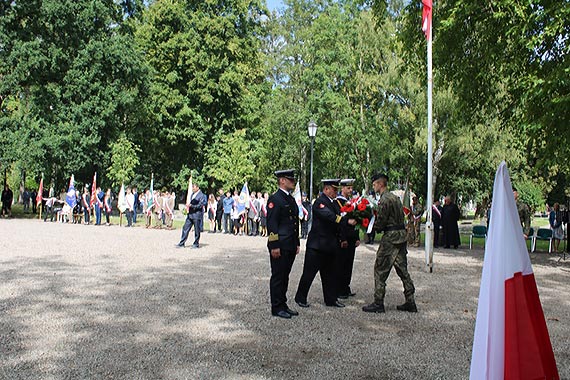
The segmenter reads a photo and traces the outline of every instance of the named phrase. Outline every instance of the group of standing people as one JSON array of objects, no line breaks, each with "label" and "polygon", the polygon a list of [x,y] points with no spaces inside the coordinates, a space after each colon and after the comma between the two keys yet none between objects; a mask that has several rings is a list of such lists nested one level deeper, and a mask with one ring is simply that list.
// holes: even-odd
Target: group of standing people
[{"label": "group of standing people", "polygon": [[[310,307],[308,300],[309,291],[316,274],[320,272],[325,306],[341,308],[345,306],[339,299],[347,299],[355,294],[350,287],[355,248],[360,244],[359,232],[355,228],[356,220],[340,213],[341,208],[352,195],[353,179],[328,179],[322,181],[322,192],[312,205],[312,226],[308,234],[303,272],[295,296],[295,301],[300,308]],[[294,170],[282,170],[275,172],[279,189],[268,199],[267,210],[268,248],[271,268],[270,291],[272,315],[287,319],[299,315],[298,311],[291,309],[287,302],[286,294],[289,282],[289,276],[296,256],[300,251],[299,226],[299,210],[294,198],[290,194],[295,187],[296,180]],[[387,190],[388,177],[384,175],[374,175],[372,179],[374,190],[379,197],[376,221],[373,227],[376,232],[383,232],[374,268],[375,280],[375,293],[374,302],[364,307],[362,311],[379,313],[384,312],[384,297],[387,278],[392,267],[396,267],[396,271],[404,285],[405,304],[398,306],[398,310],[413,312],[417,311],[414,296],[415,290],[407,269],[407,238],[404,223],[404,216],[401,201]],[[336,193],[341,186],[341,194]]]}]

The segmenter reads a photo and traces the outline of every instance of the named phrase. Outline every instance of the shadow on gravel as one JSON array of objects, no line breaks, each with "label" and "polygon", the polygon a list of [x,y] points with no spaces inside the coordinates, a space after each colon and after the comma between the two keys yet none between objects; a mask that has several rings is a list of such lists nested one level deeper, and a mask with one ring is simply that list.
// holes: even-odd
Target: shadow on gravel
[{"label": "shadow on gravel", "polygon": [[[386,301],[390,311],[383,316],[363,314],[358,310],[371,296],[371,276],[373,253],[356,256],[356,267],[370,271],[362,274],[368,280],[354,279],[357,294],[346,309],[341,311],[323,307],[318,277],[311,291],[313,306],[291,322],[269,317],[268,292],[269,271],[266,252],[262,250],[237,253],[229,252],[207,259],[189,249],[172,251],[159,266],[125,272],[121,256],[100,255],[96,265],[71,265],[60,256],[2,261],[0,277],[9,294],[0,300],[0,379],[271,379],[293,378],[312,379],[423,379],[466,378],[469,362],[483,251],[448,251],[435,253],[444,257],[467,256],[475,261],[461,264],[438,263],[437,274],[425,273],[417,252],[411,254],[420,311],[417,315],[397,313],[392,310],[402,301],[400,280],[389,284]],[[439,368],[429,361],[433,354],[446,357],[450,339],[462,353],[454,367]],[[568,284],[568,273],[556,272],[547,278],[549,288],[562,290]],[[296,288],[304,257],[298,257],[289,290]],[[415,363],[402,368],[402,358],[394,356],[394,352],[406,352]],[[427,285],[429,276],[436,276],[446,286],[436,289]],[[446,293],[465,295],[466,303],[457,304],[457,297],[446,297]],[[551,266],[551,259],[538,257],[536,265]],[[235,268],[244,268],[243,260],[248,262],[246,273],[237,273]],[[433,337],[426,346],[425,335]],[[405,347],[415,347],[413,352],[406,351]],[[419,323],[426,328],[418,332]]]}]

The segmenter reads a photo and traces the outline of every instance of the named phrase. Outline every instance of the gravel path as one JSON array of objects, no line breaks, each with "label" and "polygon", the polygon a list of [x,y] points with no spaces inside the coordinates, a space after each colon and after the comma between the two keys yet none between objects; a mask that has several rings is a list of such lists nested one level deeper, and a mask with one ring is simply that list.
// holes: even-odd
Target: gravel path
[{"label": "gravel path", "polygon": [[[358,296],[350,299],[343,310],[323,306],[320,282],[318,276],[309,295],[310,309],[298,309],[302,315],[291,320],[284,320],[270,316],[268,282],[270,273],[265,239],[204,233],[202,240],[203,249],[175,249],[181,232],[138,228],[102,227],[1,219],[0,227],[0,379],[343,379],[467,379],[468,375],[482,262],[482,251],[436,251],[434,274],[424,271],[423,251],[410,249],[409,269],[416,286],[419,314],[396,312],[395,306],[403,302],[401,282],[393,270],[388,284],[386,301],[387,313],[380,315],[364,313],[359,309],[373,299],[373,265],[376,246],[358,247],[352,287]],[[561,378],[570,380],[570,258],[557,264],[556,257],[542,253],[531,256]],[[288,294],[291,302],[301,274],[303,257],[302,252],[294,265]]]}]

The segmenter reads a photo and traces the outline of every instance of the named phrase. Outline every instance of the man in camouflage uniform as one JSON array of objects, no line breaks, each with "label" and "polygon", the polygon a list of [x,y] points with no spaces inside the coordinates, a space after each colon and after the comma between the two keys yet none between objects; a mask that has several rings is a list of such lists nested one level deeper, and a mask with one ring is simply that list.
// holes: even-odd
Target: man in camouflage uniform
[{"label": "man in camouflage uniform", "polygon": [[513,187],[513,192],[520,221],[523,231],[523,235],[526,240],[530,232],[530,214],[531,214],[529,206],[520,200],[519,199],[518,191]]},{"label": "man in camouflage uniform", "polygon": [[407,236],[404,224],[404,216],[402,204],[398,197],[387,190],[388,177],[383,174],[377,174],[372,177],[374,191],[380,194],[380,198],[378,202],[378,210],[374,227],[377,232],[383,232],[378,250],[374,269],[375,283],[374,302],[362,308],[366,312],[385,313],[384,301],[386,282],[392,268],[395,267],[397,273],[403,283],[406,302],[402,305],[396,306],[399,311],[417,312],[414,295],[415,289],[407,268]]},{"label": "man in camouflage uniform", "polygon": [[415,247],[420,247],[420,232],[421,218],[423,214],[424,210],[423,205],[419,204],[417,196],[412,197],[411,211],[408,216],[408,244]]}]

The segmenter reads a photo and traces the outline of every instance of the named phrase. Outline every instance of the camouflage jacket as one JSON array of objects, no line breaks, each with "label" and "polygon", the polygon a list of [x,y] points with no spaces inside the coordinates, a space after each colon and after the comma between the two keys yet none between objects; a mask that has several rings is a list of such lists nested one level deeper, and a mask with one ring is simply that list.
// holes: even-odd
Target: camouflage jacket
[{"label": "camouflage jacket", "polygon": [[398,197],[390,192],[387,188],[380,194],[380,198],[378,201],[378,213],[374,225],[374,229],[379,232],[384,232],[382,240],[396,244],[407,242],[407,233],[404,227],[404,216],[402,203]]}]

